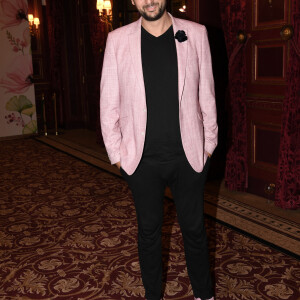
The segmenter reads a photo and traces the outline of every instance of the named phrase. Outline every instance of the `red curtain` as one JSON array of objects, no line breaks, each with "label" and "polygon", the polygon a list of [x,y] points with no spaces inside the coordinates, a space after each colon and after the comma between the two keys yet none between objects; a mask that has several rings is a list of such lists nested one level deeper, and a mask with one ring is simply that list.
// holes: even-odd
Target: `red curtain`
[{"label": "red curtain", "polygon": [[232,122],[229,125],[229,148],[227,152],[225,176],[225,182],[227,187],[232,190],[237,190],[244,191],[247,187],[247,139],[246,116],[246,105],[245,101],[246,89],[246,68],[244,47],[237,42],[237,33],[241,30],[245,31],[246,27],[246,19],[245,12],[246,0],[234,0],[232,1],[220,1],[220,8],[222,20],[222,24],[224,33],[229,61],[229,85],[228,89],[229,119]]},{"label": "red curtain", "polygon": [[94,89],[92,94],[93,99],[91,100],[96,103],[97,107],[97,118],[96,127],[97,143],[104,145],[101,132],[100,121],[100,107],[99,103],[100,95],[100,82],[101,74],[103,59],[103,53],[105,46],[107,35],[108,30],[106,24],[102,22],[100,22],[99,13],[96,7],[96,0],[89,0],[88,3],[89,25],[91,41],[94,59],[95,67],[95,81],[92,85]]},{"label": "red curtain", "polygon": [[300,55],[300,4],[298,0],[293,0],[292,5],[292,25],[294,29],[294,35],[293,39],[290,43],[290,54],[289,65],[287,75],[287,86],[285,98],[283,104],[283,116],[280,146],[280,153],[277,178],[275,200],[275,204],[280,207],[286,209],[296,209],[300,207]]},{"label": "red curtain", "polygon": [[47,1],[46,9],[47,21],[48,34],[49,48],[49,55],[50,77],[51,93],[55,92],[57,100],[59,123],[61,126],[63,123],[63,116],[62,99],[63,95],[62,74],[62,51],[64,38],[63,15],[63,6],[62,1],[58,0]]}]

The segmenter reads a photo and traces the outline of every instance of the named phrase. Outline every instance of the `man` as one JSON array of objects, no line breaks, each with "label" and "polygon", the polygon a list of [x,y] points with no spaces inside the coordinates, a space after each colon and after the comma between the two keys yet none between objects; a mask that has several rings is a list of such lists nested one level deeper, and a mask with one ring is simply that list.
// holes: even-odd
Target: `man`
[{"label": "man", "polygon": [[163,211],[163,198],[166,185],[170,186],[176,207],[177,214],[183,237],[188,272],[195,298],[199,300],[213,299],[205,228],[203,218],[203,191],[210,158],[217,144],[217,130],[214,88],[210,52],[206,30],[202,25],[172,17],[166,10],[166,0],[131,0],[142,16],[138,21],[113,31],[108,35],[102,73],[100,105],[102,134],[111,163],[117,166],[131,189],[136,209],[138,225],[138,248],[142,279],[147,300],[157,300],[161,298],[162,263],[161,244],[161,231]]}]

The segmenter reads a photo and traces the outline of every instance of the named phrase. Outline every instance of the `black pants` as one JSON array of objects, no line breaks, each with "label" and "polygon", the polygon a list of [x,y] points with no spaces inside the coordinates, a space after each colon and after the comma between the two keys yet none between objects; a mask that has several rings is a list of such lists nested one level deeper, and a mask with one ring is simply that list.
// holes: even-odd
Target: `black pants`
[{"label": "black pants", "polygon": [[209,158],[202,172],[198,173],[192,169],[185,156],[183,155],[171,161],[165,162],[154,161],[146,158],[143,158],[135,172],[130,176],[121,168],[121,173],[127,182],[132,192],[136,209],[138,225],[138,248],[142,279],[145,290],[145,298],[148,300],[157,300],[161,298],[162,272],[161,231],[163,219],[163,200],[165,188],[168,185],[171,189],[176,207],[177,215],[183,237],[186,261],[189,276],[195,297],[199,297],[202,299],[207,299],[213,296],[211,288],[211,283],[206,233],[204,225],[203,207],[204,187],[210,160]]}]

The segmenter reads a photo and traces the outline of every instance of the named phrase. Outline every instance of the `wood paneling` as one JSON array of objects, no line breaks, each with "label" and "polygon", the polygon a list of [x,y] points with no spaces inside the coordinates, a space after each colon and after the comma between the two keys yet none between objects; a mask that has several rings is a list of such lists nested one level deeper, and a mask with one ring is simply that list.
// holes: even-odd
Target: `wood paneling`
[{"label": "wood paneling", "polygon": [[283,24],[289,23],[290,13],[290,0],[247,0],[247,32],[251,37],[246,49],[247,90],[246,99],[247,108],[248,148],[248,192],[274,199],[274,185],[276,181],[281,127],[282,101],[284,98],[286,86],[286,72],[288,64],[289,50],[289,42],[281,38],[280,33]]},{"label": "wood paneling", "polygon": [[257,18],[257,24],[261,25],[267,23],[276,21],[276,22],[280,21],[284,21],[284,13],[285,11],[284,0],[257,0],[257,14],[256,20]]},{"label": "wood paneling", "polygon": [[251,33],[252,37],[248,44],[246,51],[247,67],[247,95],[264,95],[268,96],[273,95],[274,99],[284,95],[285,91],[286,77],[286,71],[288,63],[289,43],[280,38],[280,28],[270,30],[258,31]]},{"label": "wood paneling", "polygon": [[[256,64],[255,73],[255,80],[273,79],[276,78],[284,80],[284,54],[285,50],[283,45],[281,46],[277,45],[269,46],[260,46],[256,45],[255,50],[256,55],[255,56],[255,66]],[[276,61],[276,63],[273,62]]]},{"label": "wood paneling", "polygon": [[289,23],[290,15],[290,0],[252,0],[250,5],[248,7],[250,12],[251,8],[252,14],[252,29],[262,29],[267,27],[270,28],[279,27],[285,24]]},{"label": "wood paneling", "polygon": [[247,104],[247,117],[248,139],[248,176],[249,180],[248,185],[248,191],[260,195],[270,197],[265,192],[266,188],[271,184],[276,182],[278,158],[279,156],[279,148],[281,125],[282,104],[279,102],[274,102],[270,100],[261,100],[263,99],[251,100],[248,99]]},{"label": "wood paneling", "polygon": [[271,124],[266,124],[262,123],[262,124],[256,123],[258,124],[253,124],[253,140],[255,147],[253,145],[254,153],[253,157],[254,159],[254,164],[267,164],[270,168],[274,167],[276,169],[279,157],[279,150],[278,145],[280,142],[280,126]]},{"label": "wood paneling", "polygon": [[285,56],[285,45],[260,45],[256,44],[255,47],[255,74],[254,72],[255,77],[255,81],[269,80],[280,79],[284,82],[285,68],[284,62]]}]

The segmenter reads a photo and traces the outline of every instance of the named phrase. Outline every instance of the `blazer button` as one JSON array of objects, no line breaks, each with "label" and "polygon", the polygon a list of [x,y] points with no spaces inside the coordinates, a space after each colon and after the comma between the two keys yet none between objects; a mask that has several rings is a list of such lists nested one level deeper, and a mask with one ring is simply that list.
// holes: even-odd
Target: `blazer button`
[{"label": "blazer button", "polygon": [[145,133],[145,132],[141,132],[141,133],[144,137]]}]

